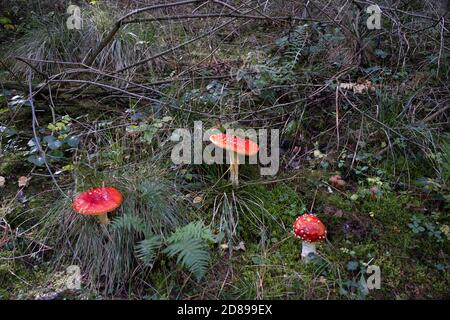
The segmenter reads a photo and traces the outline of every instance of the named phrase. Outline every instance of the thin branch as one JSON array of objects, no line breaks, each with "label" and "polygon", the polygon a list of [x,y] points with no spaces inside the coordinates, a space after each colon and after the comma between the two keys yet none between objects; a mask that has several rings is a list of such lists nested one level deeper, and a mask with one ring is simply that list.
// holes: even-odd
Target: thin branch
[{"label": "thin branch", "polygon": [[47,161],[45,153],[42,148],[42,147],[38,138],[36,124],[37,122],[36,113],[33,96],[32,83],[32,71],[30,67],[28,77],[29,101],[31,106],[32,118],[32,128],[34,140],[35,143],[39,153],[43,158],[43,160],[48,171],[51,176],[53,181],[55,185],[62,195],[68,198],[68,197],[60,187],[57,182],[55,177]]},{"label": "thin branch", "polygon": [[202,2],[198,0],[186,0],[188,1],[183,1],[172,3],[166,4],[162,4],[146,7],[132,11],[121,18],[115,23],[113,27],[108,34],[100,43],[96,50],[92,52],[90,56],[85,59],[87,65],[92,65],[95,60],[102,50],[107,46],[109,42],[111,42],[115,35],[121,27],[126,19],[134,15],[144,12],[146,12],[158,9],[171,7],[184,5],[193,3]]}]

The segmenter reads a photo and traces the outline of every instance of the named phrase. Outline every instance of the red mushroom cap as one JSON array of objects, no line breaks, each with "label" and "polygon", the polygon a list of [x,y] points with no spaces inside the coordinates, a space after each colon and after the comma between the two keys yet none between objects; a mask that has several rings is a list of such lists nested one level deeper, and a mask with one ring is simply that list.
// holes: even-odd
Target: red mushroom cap
[{"label": "red mushroom cap", "polygon": [[221,133],[222,134],[215,134],[210,136],[210,141],[217,146],[224,149],[241,154],[250,156],[256,154],[259,150],[258,144],[249,139],[244,139],[234,135]]},{"label": "red mushroom cap", "polygon": [[297,238],[301,238],[303,241],[314,242],[324,240],[326,236],[327,232],[325,225],[313,214],[305,214],[298,217],[294,223],[293,226],[294,233]]},{"label": "red mushroom cap", "polygon": [[73,204],[73,209],[77,212],[81,214],[90,215],[97,215],[107,213],[112,211],[119,207],[123,200],[122,194],[116,189],[112,187],[97,187],[99,188],[94,188],[80,194],[74,199]]}]

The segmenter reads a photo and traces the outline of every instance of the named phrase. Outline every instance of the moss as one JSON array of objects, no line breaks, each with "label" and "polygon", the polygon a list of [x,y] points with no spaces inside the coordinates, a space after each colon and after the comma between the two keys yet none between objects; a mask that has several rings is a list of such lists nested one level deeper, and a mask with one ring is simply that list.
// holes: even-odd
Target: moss
[{"label": "moss", "polygon": [[[407,192],[395,192],[387,190],[376,201],[369,197],[362,197],[356,202],[349,200],[347,196],[342,194],[323,192],[320,187],[316,195],[316,209],[331,205],[344,211],[343,217],[334,217],[320,213],[321,218],[328,225],[331,244],[319,244],[318,251],[322,258],[311,264],[306,265],[299,260],[300,242],[289,234],[290,225],[297,215],[305,211],[304,203],[294,186],[288,183],[280,183],[275,185],[252,185],[252,191],[263,200],[265,209],[284,223],[285,229],[273,221],[266,221],[270,236],[258,245],[246,243],[247,251],[237,258],[234,273],[238,275],[231,288],[223,293],[223,297],[236,297],[252,299],[257,296],[265,298],[300,299],[306,298],[371,299],[384,299],[442,297],[448,295],[449,277],[429,267],[439,263],[446,265],[450,262],[448,255],[442,255],[442,244],[431,241],[426,237],[416,237],[408,227],[412,214],[408,207],[420,205],[421,201]],[[348,270],[346,264],[356,260],[361,268],[365,262],[379,266],[381,271],[381,289],[370,291],[366,296],[359,288],[350,286],[357,284],[364,269]],[[356,237],[343,227],[344,222],[354,223],[363,229],[361,236]],[[316,174],[316,184],[305,178],[306,184],[317,185],[323,178],[323,174]],[[428,252],[427,256],[417,253],[419,249]]]},{"label": "moss", "polygon": [[12,260],[1,260],[0,265],[0,299],[9,299],[20,295],[24,295],[34,287],[36,287],[43,283],[45,276],[45,272],[38,267],[30,267],[19,261],[13,259],[14,255],[8,251],[2,251],[0,254],[0,258],[9,258]]},{"label": "moss", "polygon": [[25,161],[23,155],[19,152],[15,153],[6,153],[0,156],[0,175],[3,176],[7,176],[13,173],[17,173],[18,171],[17,169],[22,166],[22,165]]}]

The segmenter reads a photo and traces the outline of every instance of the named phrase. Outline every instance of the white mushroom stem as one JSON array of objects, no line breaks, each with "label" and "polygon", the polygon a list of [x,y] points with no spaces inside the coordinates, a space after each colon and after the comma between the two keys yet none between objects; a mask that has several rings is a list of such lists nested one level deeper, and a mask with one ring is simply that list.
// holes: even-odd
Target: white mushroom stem
[{"label": "white mushroom stem", "polygon": [[313,256],[310,256],[310,253],[314,253],[315,256],[317,253],[316,248],[316,244],[312,242],[306,241],[302,241],[302,249],[301,256],[302,258],[305,262],[306,263],[310,262],[312,260]]},{"label": "white mushroom stem", "polygon": [[239,185],[238,174],[239,161],[239,157],[237,152],[230,152],[230,180],[233,186],[233,187],[237,187]]}]

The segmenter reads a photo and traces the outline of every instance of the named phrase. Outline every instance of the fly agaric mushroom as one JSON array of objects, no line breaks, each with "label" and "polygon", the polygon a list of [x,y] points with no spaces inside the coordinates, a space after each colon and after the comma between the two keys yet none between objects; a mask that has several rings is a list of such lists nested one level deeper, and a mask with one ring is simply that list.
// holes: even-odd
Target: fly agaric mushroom
[{"label": "fly agaric mushroom", "polygon": [[301,256],[304,261],[308,262],[312,259],[310,255],[312,253],[316,254],[316,242],[324,240],[326,236],[327,232],[325,225],[313,214],[304,214],[297,218],[293,225],[293,229],[294,233],[297,238],[301,238],[302,242],[302,249]]},{"label": "fly agaric mushroom", "polygon": [[222,133],[220,134],[215,134],[210,136],[210,141],[215,145],[230,152],[230,180],[233,186],[238,186],[239,183],[238,178],[239,154],[251,156],[257,154],[259,150],[259,146],[256,143],[249,139],[240,138],[240,137],[229,134]]},{"label": "fly agaric mushroom", "polygon": [[98,187],[89,190],[80,194],[74,199],[73,204],[73,209],[77,212],[84,215],[96,215],[102,225],[110,223],[108,218],[107,213],[113,211],[118,207],[119,207],[123,200],[122,194],[116,189],[112,187]]}]

